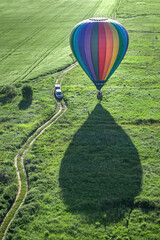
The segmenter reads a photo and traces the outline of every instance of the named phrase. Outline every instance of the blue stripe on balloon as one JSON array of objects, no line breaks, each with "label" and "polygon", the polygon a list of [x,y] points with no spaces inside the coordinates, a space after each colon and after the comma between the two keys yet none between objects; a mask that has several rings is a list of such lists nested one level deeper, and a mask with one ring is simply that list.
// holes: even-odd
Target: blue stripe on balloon
[{"label": "blue stripe on balloon", "polygon": [[[129,41],[129,37],[126,29],[121,25],[121,26],[123,29],[124,30],[127,43],[126,49],[125,53],[126,53],[126,52],[128,48]],[[124,55],[125,55],[125,54],[124,54]]]},{"label": "blue stripe on balloon", "polygon": [[70,45],[74,55],[77,60],[77,55],[75,51],[74,40],[74,36],[76,31],[79,26],[78,26],[74,28],[71,34],[70,41]]},{"label": "blue stripe on balloon", "polygon": [[121,57],[119,61],[119,64],[117,65],[119,65],[123,58],[126,52],[128,44],[128,40],[126,36],[126,32],[125,32],[123,27],[120,25],[119,24],[119,28],[120,28],[123,35],[124,43],[124,47]]},{"label": "blue stripe on balloon", "polygon": [[74,44],[75,50],[77,57],[77,59],[79,63],[88,76],[92,79],[90,80],[93,80],[92,76],[90,75],[86,67],[85,66],[81,57],[81,54],[80,54],[78,41],[80,32],[83,27],[84,27],[85,23],[84,23],[80,25],[77,29],[74,35]]}]

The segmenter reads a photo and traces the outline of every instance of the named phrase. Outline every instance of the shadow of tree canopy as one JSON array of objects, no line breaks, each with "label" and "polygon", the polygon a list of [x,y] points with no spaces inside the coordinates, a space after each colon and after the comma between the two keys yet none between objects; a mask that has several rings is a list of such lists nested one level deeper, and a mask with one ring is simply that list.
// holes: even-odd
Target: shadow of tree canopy
[{"label": "shadow of tree canopy", "polygon": [[115,221],[123,217],[128,209],[133,207],[134,198],[139,194],[141,187],[142,171],[138,153],[129,136],[125,132],[114,120],[114,119],[107,110],[103,108],[100,103],[97,105],[81,128],[77,132],[74,137],[73,140],[66,151],[60,167],[59,181],[62,192],[62,196],[65,203],[68,207],[68,210],[72,212],[92,215],[98,212],[105,212],[110,219],[110,221]]},{"label": "shadow of tree canopy", "polygon": [[32,103],[32,99],[23,99],[19,102],[18,106],[20,111],[21,110],[26,110],[28,107],[29,109],[29,107]]},{"label": "shadow of tree canopy", "polygon": [[11,103],[14,97],[13,97],[4,96],[0,97],[0,102],[3,106],[4,105],[7,103]]}]

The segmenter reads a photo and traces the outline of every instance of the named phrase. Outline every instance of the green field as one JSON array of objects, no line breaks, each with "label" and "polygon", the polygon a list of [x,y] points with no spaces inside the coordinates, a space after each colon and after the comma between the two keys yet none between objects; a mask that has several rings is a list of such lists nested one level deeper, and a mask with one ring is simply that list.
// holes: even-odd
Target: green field
[{"label": "green field", "polygon": [[[101,103],[96,100],[96,90],[92,83],[78,65],[67,73],[62,75],[62,89],[68,109],[64,115],[37,139],[25,157],[25,163],[29,184],[29,191],[25,202],[13,221],[10,227],[5,239],[32,239],[37,240],[42,239],[86,240],[91,239],[160,240],[160,167],[159,163],[160,155],[160,106],[159,68],[160,58],[160,4],[158,0],[128,1],[123,0],[110,2],[105,0],[83,1],[31,1],[24,0],[18,1],[2,0],[0,4],[0,89],[6,84],[13,86],[16,92],[15,97],[9,98],[0,90],[0,120],[1,125],[0,134],[0,220],[1,222],[14,200],[17,193],[18,184],[14,164],[14,158],[18,150],[36,128],[46,121],[56,112],[57,106],[53,92],[55,82],[60,70],[74,62],[69,45],[69,35],[74,25],[81,20],[91,17],[107,17],[116,19],[124,25],[128,32],[130,40],[127,54],[119,67],[103,88],[103,99]],[[32,85],[33,91],[33,100],[26,102],[22,99],[21,89],[25,83]]]},{"label": "green field", "polygon": [[0,4],[0,34],[1,38],[0,55],[0,63],[1,83],[15,83],[33,78],[53,72],[62,67],[63,67],[72,62],[71,52],[69,45],[69,36],[72,29],[77,22],[90,17],[99,15],[99,14],[112,16],[113,10],[118,1],[115,0],[110,3],[103,0],[91,0],[93,1],[85,0],[79,1],[73,0],[67,1],[61,0],[57,1],[53,0],[40,1],[31,1],[27,0],[23,1],[6,1],[2,0]]}]

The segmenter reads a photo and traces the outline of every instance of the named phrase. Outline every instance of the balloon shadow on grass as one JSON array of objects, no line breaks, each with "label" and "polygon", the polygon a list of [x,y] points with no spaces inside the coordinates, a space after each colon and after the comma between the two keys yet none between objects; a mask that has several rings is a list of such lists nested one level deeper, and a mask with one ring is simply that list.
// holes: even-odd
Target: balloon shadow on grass
[{"label": "balloon shadow on grass", "polygon": [[128,210],[133,207],[135,197],[138,195],[141,189],[142,171],[139,156],[137,151],[129,136],[126,133],[115,121],[108,111],[104,109],[99,102],[86,121],[74,136],[72,141],[66,151],[60,167],[59,181],[62,192],[62,198],[69,211],[80,214],[84,214],[93,220],[95,218],[100,221],[104,221],[104,216],[110,220],[108,221],[117,221],[125,216]]},{"label": "balloon shadow on grass", "polygon": [[29,108],[32,103],[32,99],[23,99],[19,102],[18,106],[20,111],[21,110],[27,110],[25,109]]}]

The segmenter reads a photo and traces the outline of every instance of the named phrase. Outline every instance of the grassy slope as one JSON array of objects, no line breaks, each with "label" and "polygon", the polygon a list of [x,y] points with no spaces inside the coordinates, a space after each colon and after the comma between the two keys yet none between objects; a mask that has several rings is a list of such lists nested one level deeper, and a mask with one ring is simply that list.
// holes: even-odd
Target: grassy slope
[{"label": "grassy slope", "polygon": [[30,188],[26,201],[13,223],[7,239],[59,239],[160,239],[160,232],[160,203],[159,182],[160,170],[158,161],[160,157],[159,150],[159,123],[160,119],[159,112],[159,43],[160,35],[158,31],[159,23],[159,3],[155,0],[152,2],[122,1],[116,15],[118,20],[127,28],[130,38],[130,45],[126,56],[121,65],[103,89],[104,97],[101,105],[96,101],[96,89],[78,66],[66,75],[63,81],[63,90],[68,107],[65,117],[61,119],[34,144],[33,148],[26,157],[25,162],[29,178]]},{"label": "grassy slope", "polygon": [[[0,70],[1,76],[0,83],[13,83],[30,78],[33,78],[41,74],[45,74],[72,62],[72,58],[70,54],[69,39],[70,32],[75,24],[83,19],[93,16],[96,10],[102,5],[103,10],[105,0],[81,1],[73,0],[67,1],[61,0],[57,1],[53,0],[41,1],[34,1],[27,0],[23,1],[12,1],[8,0],[6,1],[2,0],[0,6],[0,31],[1,35],[0,54]],[[111,14],[117,1],[115,0],[109,6],[107,13]]]},{"label": "grassy slope", "polygon": [[[0,189],[0,223],[10,207],[15,198],[17,191],[17,180],[14,165],[14,158],[18,150],[32,132],[52,115],[56,110],[56,103],[53,96],[53,86],[56,78],[56,74],[48,79],[41,75],[46,75],[56,71],[57,68],[61,69],[73,61],[70,55],[69,41],[68,37],[73,26],[79,21],[86,17],[90,17],[103,6],[105,1],[80,1],[70,1],[66,2],[62,1],[36,1],[32,2],[28,0],[23,1],[11,1],[9,0],[0,2],[0,87],[6,84],[14,83],[18,92],[17,96],[8,102],[2,93],[0,96],[0,147],[0,180],[1,184]],[[33,97],[33,101],[29,102],[22,101],[21,92],[21,88],[24,83],[31,84],[34,92]],[[108,8],[108,13],[112,16],[113,9],[117,1],[113,1]]]},{"label": "grassy slope", "polygon": [[0,220],[1,222],[7,210],[10,206],[14,199],[17,192],[17,179],[15,171],[14,162],[14,158],[19,149],[26,140],[29,135],[39,126],[55,112],[56,108],[56,103],[53,96],[54,96],[52,88],[53,84],[54,78],[51,80],[43,80],[36,83],[32,83],[34,94],[32,103],[25,103],[25,102],[20,95],[20,89],[18,89],[19,93],[14,100],[10,103],[2,104],[1,109],[1,113],[0,120],[1,124],[0,135],[0,166],[1,196]]}]

